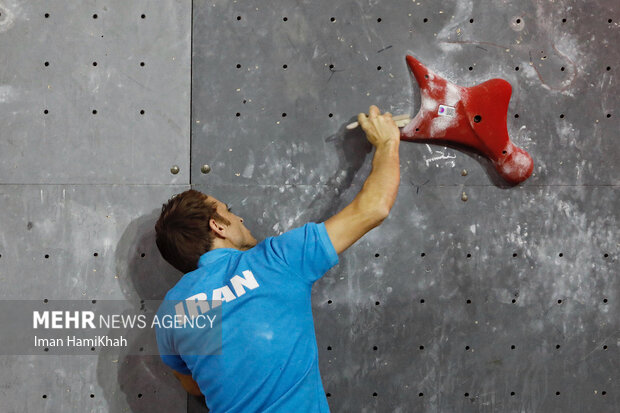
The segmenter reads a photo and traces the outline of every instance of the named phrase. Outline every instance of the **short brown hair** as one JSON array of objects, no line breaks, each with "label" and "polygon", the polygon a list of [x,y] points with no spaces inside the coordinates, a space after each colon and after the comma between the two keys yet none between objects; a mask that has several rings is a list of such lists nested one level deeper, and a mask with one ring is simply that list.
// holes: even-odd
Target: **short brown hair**
[{"label": "short brown hair", "polygon": [[191,189],[170,198],[167,203],[162,205],[161,214],[155,226],[157,246],[163,258],[173,266],[185,274],[197,269],[199,257],[212,248],[214,236],[209,224],[210,219],[213,218],[226,225],[231,224],[228,220],[220,215],[217,211],[215,201],[207,202],[208,196],[198,191]]}]

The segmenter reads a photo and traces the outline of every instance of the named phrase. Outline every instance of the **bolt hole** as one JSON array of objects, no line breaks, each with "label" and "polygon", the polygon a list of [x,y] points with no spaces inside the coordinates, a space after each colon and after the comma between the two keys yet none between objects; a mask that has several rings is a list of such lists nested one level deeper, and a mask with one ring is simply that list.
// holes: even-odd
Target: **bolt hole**
[{"label": "bolt hole", "polygon": [[470,66],[468,69],[471,71],[473,70],[473,67]]},{"label": "bolt hole", "polygon": [[420,302],[421,303],[425,303],[425,299],[421,299]]},{"label": "bolt hole", "polygon": [[508,152],[504,150],[503,149],[502,154],[506,154]]},{"label": "bolt hole", "polygon": [[378,17],[377,22],[381,22],[382,20],[383,19],[379,18]]},{"label": "bolt hole", "polygon": [[428,18],[424,18],[423,21],[424,23],[428,22]]},{"label": "bolt hole", "polygon": [[330,20],[331,22],[335,22],[336,18],[335,20],[335,17],[331,17]]},{"label": "bolt hole", "polygon": [[474,21],[473,17],[472,19],[469,20],[470,23],[473,23]]},{"label": "bolt hole", "polygon": [[287,22],[286,21],[289,19],[287,17],[283,17],[283,21]]},{"label": "bolt hole", "polygon": [[375,257],[379,257],[380,255],[381,254],[377,253],[376,252]]},{"label": "bolt hole", "polygon": [[562,114],[561,113],[560,118],[564,118],[565,116],[566,115]]},{"label": "bolt hole", "polygon": [[561,67],[560,71],[561,69],[561,71],[565,71],[565,67]]},{"label": "bolt hole", "polygon": [[469,304],[471,304],[471,300],[469,299],[467,299],[466,303]]},{"label": "bolt hole", "polygon": [[519,118],[519,114],[515,114],[514,116],[515,118]]},{"label": "bolt hole", "polygon": [[521,23],[521,19],[516,19],[516,23],[519,24]]},{"label": "bolt hole", "polygon": [[376,306],[380,305],[380,303],[381,302],[377,301],[375,303]]},{"label": "bolt hole", "polygon": [[236,20],[237,19],[239,22],[241,20],[241,16],[237,16]]},{"label": "bolt hole", "polygon": [[519,67],[518,66],[514,68],[516,69],[514,70],[519,71]]},{"label": "bolt hole", "polygon": [[482,118],[480,115],[476,115],[474,118],[474,122],[477,123],[481,122]]},{"label": "bolt hole", "polygon": [[423,252],[419,255],[421,255],[421,257],[425,257],[426,254]]}]

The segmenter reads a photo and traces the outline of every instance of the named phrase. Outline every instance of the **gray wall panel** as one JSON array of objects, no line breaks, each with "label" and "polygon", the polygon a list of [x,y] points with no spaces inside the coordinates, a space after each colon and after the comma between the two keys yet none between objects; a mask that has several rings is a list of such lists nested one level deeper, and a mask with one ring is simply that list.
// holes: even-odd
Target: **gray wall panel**
[{"label": "gray wall panel", "polygon": [[[617,392],[620,343],[618,311],[618,172],[617,117],[618,9],[610,2],[366,2],[278,2],[269,5],[227,2],[195,3],[192,156],[192,181],[198,189],[231,204],[259,240],[307,223],[323,221],[346,206],[360,189],[371,168],[372,150],[361,131],[345,132],[344,126],[372,104],[396,114],[418,112],[420,92],[403,59],[409,52],[433,70],[461,86],[472,86],[495,77],[507,79],[514,88],[506,120],[512,141],[530,152],[535,164],[534,174],[519,187],[507,188],[487,161],[478,154],[440,145],[405,142],[401,144],[401,188],[389,219],[340,256],[340,263],[316,284],[312,294],[322,376],[331,411],[394,412],[497,412],[614,411],[620,403]],[[197,402],[189,404],[189,411],[204,411]],[[205,163],[213,169],[207,175],[200,171]]]},{"label": "gray wall panel", "polygon": [[[0,123],[4,124],[0,148],[0,175],[5,183],[25,184],[34,183],[137,183],[189,183],[189,127],[191,6],[188,2],[168,1],[165,7],[153,7],[135,2],[71,2],[13,1],[0,3],[0,48],[3,58],[0,74]],[[175,176],[169,169],[176,165],[181,170]]]},{"label": "gray wall panel", "polygon": [[[0,297],[4,300],[127,300],[136,310],[143,300],[160,299],[179,278],[180,273],[162,259],[154,241],[154,224],[160,212],[160,207],[171,195],[189,188],[182,186],[160,187],[145,186],[55,185],[1,185],[0,190],[0,210],[5,211],[0,217]],[[137,356],[140,347],[153,344],[146,336],[129,336],[128,349],[96,348],[92,356],[0,356],[0,402],[3,412],[32,412],[36,411],[65,412],[151,412],[155,411],[186,412],[186,394],[158,356]]]}]

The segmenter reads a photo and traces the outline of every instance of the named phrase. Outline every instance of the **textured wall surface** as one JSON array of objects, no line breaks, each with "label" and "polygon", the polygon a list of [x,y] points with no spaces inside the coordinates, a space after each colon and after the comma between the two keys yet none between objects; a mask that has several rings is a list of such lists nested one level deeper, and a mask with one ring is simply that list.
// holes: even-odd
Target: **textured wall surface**
[{"label": "textured wall surface", "polygon": [[[464,87],[498,77],[510,81],[513,91],[508,113],[508,131],[514,143],[532,154],[535,173],[520,186],[508,188],[483,156],[456,148],[412,142],[401,142],[401,183],[398,198],[388,219],[340,256],[340,263],[314,285],[313,304],[321,374],[332,412],[616,412],[620,403],[619,175],[620,171],[618,73],[620,69],[620,9],[614,1],[312,1],[101,1],[59,2],[0,0],[0,271],[0,299],[119,299],[140,305],[140,300],[160,298],[180,274],[161,259],[154,243],[154,225],[162,203],[191,186],[230,204],[258,240],[335,214],[355,198],[370,170],[373,150],[361,130],[347,131],[344,126],[373,104],[394,114],[418,112],[420,91],[404,60],[410,53],[435,72]],[[93,356],[0,356],[0,407],[6,412],[204,412],[200,398],[188,397],[157,357],[131,356],[128,350],[95,349]]]}]

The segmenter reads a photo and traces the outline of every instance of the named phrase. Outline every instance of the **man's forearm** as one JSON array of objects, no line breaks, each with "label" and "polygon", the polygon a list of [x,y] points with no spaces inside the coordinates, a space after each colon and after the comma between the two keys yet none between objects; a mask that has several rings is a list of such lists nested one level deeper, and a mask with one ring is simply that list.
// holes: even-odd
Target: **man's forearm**
[{"label": "man's forearm", "polygon": [[365,182],[362,189],[355,199],[361,209],[365,211],[373,211],[378,213],[381,217],[386,218],[396,200],[400,179],[399,148],[400,141],[391,141],[376,147],[372,165],[372,170]]}]

